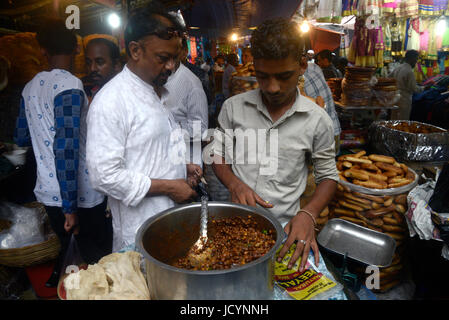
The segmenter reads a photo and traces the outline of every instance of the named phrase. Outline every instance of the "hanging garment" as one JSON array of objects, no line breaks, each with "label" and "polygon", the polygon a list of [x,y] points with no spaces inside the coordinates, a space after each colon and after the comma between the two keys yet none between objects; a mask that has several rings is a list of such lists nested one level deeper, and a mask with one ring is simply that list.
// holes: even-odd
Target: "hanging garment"
[{"label": "hanging garment", "polygon": [[420,55],[424,57],[427,57],[429,45],[429,24],[427,19],[419,18],[419,23],[422,27],[420,30]]},{"label": "hanging garment", "polygon": [[337,24],[341,23],[342,15],[342,1],[340,0],[336,0],[338,1],[333,1],[332,10],[332,15],[331,22],[333,23],[337,23]]},{"label": "hanging garment", "polygon": [[446,28],[444,33],[443,34],[442,38],[441,49],[446,52],[449,52],[449,28]]},{"label": "hanging garment", "polygon": [[388,21],[384,19],[384,23],[382,25],[383,34],[384,46],[384,62],[391,62],[393,61],[391,53],[391,38],[390,25]]},{"label": "hanging garment", "polygon": [[445,52],[443,52],[444,56],[443,61],[443,72],[446,76],[447,75],[449,74],[449,55]]},{"label": "hanging garment", "polygon": [[358,14],[357,7],[358,9],[358,4],[360,0],[351,0],[351,3],[350,8],[351,6],[352,15],[356,15]]},{"label": "hanging garment", "polygon": [[341,57],[347,57],[348,52],[350,44],[349,33],[347,29],[344,29],[344,35],[341,36],[340,47],[339,53]]},{"label": "hanging garment", "polygon": [[408,39],[406,50],[415,50],[419,51],[420,49],[420,38],[419,29],[419,18],[414,18],[416,19],[411,19],[410,22],[409,27],[407,31]]},{"label": "hanging garment", "polygon": [[404,41],[404,45],[403,50],[407,50],[408,43],[409,39],[409,33],[408,33],[410,26],[410,19],[406,19],[406,26],[404,36],[405,34]]},{"label": "hanging garment", "polygon": [[434,15],[435,15],[439,16],[444,14],[444,13],[447,8],[448,4],[448,0],[434,0]]},{"label": "hanging garment", "polygon": [[400,2],[399,9],[399,13],[396,17],[417,17],[419,12],[419,7],[418,0],[403,0]]},{"label": "hanging garment", "polygon": [[400,31],[400,27],[398,22],[394,20],[395,21],[392,21],[390,29],[391,33],[391,52],[392,56],[401,56],[402,54],[402,37]]},{"label": "hanging garment", "polygon": [[376,46],[377,41],[378,29],[368,29],[364,18],[358,17],[355,24],[354,36],[352,41],[350,47],[348,54],[348,61],[352,64],[363,67],[372,67],[376,66],[375,52]]},{"label": "hanging garment", "polygon": [[353,15],[352,14],[352,7],[351,9],[352,1],[350,0],[343,0],[342,3],[342,16],[344,17]]},{"label": "hanging garment", "polygon": [[400,0],[385,0],[383,1],[382,10],[382,14],[393,14],[399,6]]},{"label": "hanging garment", "polygon": [[414,70],[415,74],[415,76],[417,83],[421,83],[426,80],[427,77],[425,75],[427,71],[425,67],[425,66],[422,65],[421,62],[418,62]]},{"label": "hanging garment", "polygon": [[319,3],[317,11],[316,21],[319,22],[330,22],[332,21],[333,9],[333,0],[320,0]]},{"label": "hanging garment", "polygon": [[419,14],[422,15],[433,15],[434,13],[434,0],[419,0]]},{"label": "hanging garment", "polygon": [[437,47],[437,43],[436,32],[435,27],[437,20],[433,19],[429,21],[429,42],[427,59],[434,61],[438,59]]},{"label": "hanging garment", "polygon": [[359,0],[357,8],[357,15],[360,16],[379,15],[380,13],[380,9],[381,1],[375,0]]},{"label": "hanging garment", "polygon": [[383,67],[384,63],[384,53],[385,47],[383,37],[383,31],[381,25],[380,27],[375,29],[376,38],[375,51],[375,59],[376,67],[381,68]]}]

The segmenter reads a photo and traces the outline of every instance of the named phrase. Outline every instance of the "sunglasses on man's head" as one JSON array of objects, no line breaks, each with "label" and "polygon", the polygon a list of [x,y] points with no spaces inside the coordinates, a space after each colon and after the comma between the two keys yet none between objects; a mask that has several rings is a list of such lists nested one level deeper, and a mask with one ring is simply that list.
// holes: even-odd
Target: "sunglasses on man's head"
[{"label": "sunglasses on man's head", "polygon": [[170,28],[170,27],[163,30],[156,31],[148,35],[155,35],[160,38],[164,40],[169,40],[173,38],[174,37],[186,37],[188,33],[184,32],[179,32],[181,31],[174,29],[176,28]]}]

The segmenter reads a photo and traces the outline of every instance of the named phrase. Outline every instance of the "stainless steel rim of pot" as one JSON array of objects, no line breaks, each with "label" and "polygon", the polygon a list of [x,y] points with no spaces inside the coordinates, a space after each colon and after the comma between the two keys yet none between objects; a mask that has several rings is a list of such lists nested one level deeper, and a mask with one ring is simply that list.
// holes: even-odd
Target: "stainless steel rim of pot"
[{"label": "stainless steel rim of pot", "polygon": [[164,211],[146,220],[139,229],[136,235],[136,246],[138,250],[147,260],[171,271],[196,275],[216,275],[237,272],[251,267],[268,259],[274,258],[276,252],[285,240],[285,233],[281,225],[273,215],[265,209],[257,207],[253,207],[229,202],[209,202],[209,206],[218,206],[240,208],[262,216],[268,220],[273,226],[276,231],[276,241],[273,247],[263,256],[249,263],[229,269],[204,271],[181,269],[162,262],[151,256],[145,249],[142,240],[144,232],[147,230],[148,226],[167,215],[189,208],[196,207],[200,210],[201,206],[201,203],[196,203],[178,206]]}]

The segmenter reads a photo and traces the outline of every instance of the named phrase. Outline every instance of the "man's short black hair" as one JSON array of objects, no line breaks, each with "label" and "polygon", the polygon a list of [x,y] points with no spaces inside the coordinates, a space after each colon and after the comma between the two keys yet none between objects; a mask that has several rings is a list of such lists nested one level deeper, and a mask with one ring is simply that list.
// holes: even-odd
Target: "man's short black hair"
[{"label": "man's short black hair", "polygon": [[326,49],[321,51],[317,54],[317,57],[320,57],[322,59],[326,59],[330,62],[332,62],[332,52],[330,50]]},{"label": "man's short black hair", "polygon": [[133,41],[137,41],[155,32],[159,32],[167,30],[167,25],[166,25],[158,19],[158,15],[167,18],[172,23],[174,30],[182,33],[185,32],[185,28],[181,24],[179,20],[173,15],[167,12],[167,10],[159,3],[153,0],[149,5],[144,8],[139,8],[130,14],[124,34],[127,55],[130,55],[129,48],[129,43]]},{"label": "man's short black hair", "polygon": [[251,52],[254,59],[284,59],[291,55],[293,56],[295,60],[300,61],[304,42],[300,35],[297,24],[286,19],[282,18],[276,18],[264,22],[253,31],[251,39]]},{"label": "man's short black hair", "polygon": [[403,58],[407,61],[418,58],[419,56],[419,52],[415,50],[408,50],[407,52],[406,50],[405,58]]},{"label": "man's short black hair", "polygon": [[37,33],[36,38],[40,46],[46,50],[49,55],[70,55],[75,53],[77,46],[77,39],[75,33],[71,30],[67,29],[63,20],[59,19],[54,19],[50,18],[45,20],[40,28]]},{"label": "man's short black hair", "polygon": [[91,40],[87,43],[86,50],[89,46],[97,44],[102,44],[106,46],[108,48],[111,60],[115,61],[120,59],[120,52],[119,48],[114,42],[104,38],[95,38]]},{"label": "man's short black hair", "polygon": [[218,59],[221,59],[225,60],[225,57],[224,56],[220,54],[221,55],[217,55],[214,59],[215,63]]}]

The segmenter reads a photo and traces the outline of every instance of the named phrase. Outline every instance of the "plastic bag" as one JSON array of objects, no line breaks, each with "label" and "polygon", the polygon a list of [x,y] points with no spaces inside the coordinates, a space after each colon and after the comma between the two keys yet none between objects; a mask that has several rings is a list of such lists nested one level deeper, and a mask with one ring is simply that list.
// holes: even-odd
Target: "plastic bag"
[{"label": "plastic bag", "polygon": [[60,273],[62,278],[65,274],[69,274],[73,272],[77,272],[81,266],[85,264],[79,250],[76,239],[74,234],[72,232],[69,244],[67,248],[67,249]]},{"label": "plastic bag", "polygon": [[[282,288],[291,297],[297,300],[325,300],[333,296],[342,290],[343,286],[333,281],[320,272],[312,261],[313,255],[309,255],[307,263],[303,272],[298,272],[301,261],[300,257],[291,269],[287,268],[289,261],[297,245],[293,244],[280,263],[275,260],[275,282],[277,286]],[[278,255],[282,247],[277,252]]]},{"label": "plastic bag", "polygon": [[428,204],[428,202],[432,195],[435,187],[435,181],[429,179],[427,182],[414,188],[407,197],[408,206],[408,210],[406,214],[407,219],[406,220],[409,228],[410,236],[412,237],[418,234],[420,239],[427,240],[433,239],[436,231],[431,218],[431,214],[432,210]]},{"label": "plastic bag", "polygon": [[11,222],[11,226],[0,233],[0,249],[5,249],[20,248],[41,243],[45,241],[44,225],[46,217],[43,211],[42,211],[37,208],[28,208],[8,202],[4,202],[0,204],[0,219]]},{"label": "plastic bag", "polygon": [[436,183],[434,192],[429,201],[429,203],[433,210],[437,212],[449,212],[449,164],[446,163],[438,177],[437,183]]},{"label": "plastic bag", "polygon": [[392,106],[399,101],[400,97],[400,93],[398,90],[394,91],[389,91],[373,90],[373,105],[390,106]]}]

